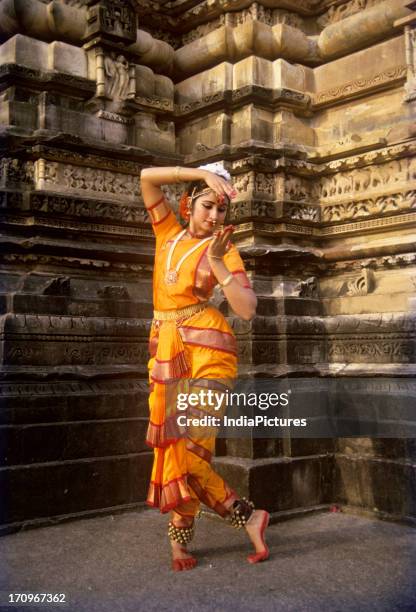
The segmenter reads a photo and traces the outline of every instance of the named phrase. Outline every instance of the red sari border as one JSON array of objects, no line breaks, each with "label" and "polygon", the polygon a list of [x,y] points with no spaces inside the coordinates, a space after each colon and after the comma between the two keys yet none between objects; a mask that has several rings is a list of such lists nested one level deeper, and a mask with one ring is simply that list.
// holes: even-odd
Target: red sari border
[{"label": "red sari border", "polygon": [[168,512],[180,504],[191,500],[186,481],[189,476],[187,474],[177,478],[176,478],[162,485],[152,481],[150,483],[147,497],[146,504],[153,507],[158,507],[162,513]]}]

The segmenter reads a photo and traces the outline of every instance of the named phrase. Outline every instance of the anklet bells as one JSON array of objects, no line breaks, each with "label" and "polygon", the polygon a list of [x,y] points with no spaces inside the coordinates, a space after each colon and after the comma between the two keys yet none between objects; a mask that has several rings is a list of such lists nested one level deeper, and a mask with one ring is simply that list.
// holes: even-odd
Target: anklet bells
[{"label": "anklet bells", "polygon": [[177,527],[171,522],[169,522],[168,529],[168,535],[170,539],[183,545],[185,545],[190,542],[193,538],[194,534],[194,526],[190,527]]},{"label": "anklet bells", "polygon": [[231,511],[230,524],[237,529],[239,529],[247,523],[251,516],[254,510],[254,504],[250,501],[243,497],[243,498],[235,501],[231,507]]}]

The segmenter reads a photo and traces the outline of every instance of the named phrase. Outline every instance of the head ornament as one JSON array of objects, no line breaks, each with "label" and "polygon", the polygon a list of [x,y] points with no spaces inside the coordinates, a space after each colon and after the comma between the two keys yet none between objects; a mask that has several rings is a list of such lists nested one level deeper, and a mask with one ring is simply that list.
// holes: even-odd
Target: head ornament
[{"label": "head ornament", "polygon": [[[204,193],[210,192],[211,188],[208,187],[202,188],[196,185],[189,194],[186,190],[181,196],[179,204],[179,211],[180,215],[185,221],[189,221],[193,201],[198,197]],[[215,162],[199,166],[198,168],[201,169],[207,170],[220,176],[226,180],[231,181],[231,174],[226,170],[221,162]]]}]

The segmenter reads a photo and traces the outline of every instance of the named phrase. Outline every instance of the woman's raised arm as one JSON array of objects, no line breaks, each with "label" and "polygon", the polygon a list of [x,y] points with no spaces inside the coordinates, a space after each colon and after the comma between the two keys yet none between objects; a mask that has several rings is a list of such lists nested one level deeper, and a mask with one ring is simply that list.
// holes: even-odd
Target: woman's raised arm
[{"label": "woman's raised arm", "polygon": [[218,194],[224,193],[230,196],[230,191],[232,191],[232,186],[221,177],[204,169],[196,168],[178,167],[151,167],[142,169],[140,177],[142,195],[145,207],[150,208],[154,203],[162,198],[164,194],[160,188],[160,185],[181,182],[185,182],[203,180]]}]

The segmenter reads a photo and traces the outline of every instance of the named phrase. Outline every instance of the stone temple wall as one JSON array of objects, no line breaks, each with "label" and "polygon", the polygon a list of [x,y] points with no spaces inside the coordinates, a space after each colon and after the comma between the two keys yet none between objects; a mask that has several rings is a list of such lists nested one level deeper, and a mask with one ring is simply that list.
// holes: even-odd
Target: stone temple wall
[{"label": "stone temple wall", "polygon": [[[146,366],[147,342],[152,313],[151,285],[153,237],[140,195],[140,169],[153,165],[196,165],[222,159],[232,175],[238,194],[231,211],[237,241],[259,299],[258,316],[250,323],[230,318],[239,342],[241,372],[265,376],[352,376],[413,377],[416,369],[416,142],[415,133],[416,67],[416,2],[367,0],[172,0],[0,0],[0,177],[1,237],[0,304],[1,310],[0,529],[3,533],[19,527],[138,506],[145,498],[152,454],[144,445],[147,410]],[[416,445],[413,439],[284,439],[272,440],[231,440],[219,443],[216,466],[236,488],[273,512],[293,513],[336,503],[389,516],[416,518]],[[175,206],[181,185],[165,189]]]}]

